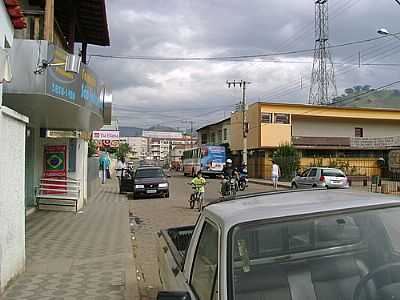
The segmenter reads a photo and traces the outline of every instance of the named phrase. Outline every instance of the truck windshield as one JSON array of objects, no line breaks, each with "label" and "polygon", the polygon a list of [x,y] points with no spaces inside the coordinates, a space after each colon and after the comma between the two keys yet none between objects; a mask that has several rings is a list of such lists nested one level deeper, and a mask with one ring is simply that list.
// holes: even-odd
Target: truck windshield
[{"label": "truck windshield", "polygon": [[[232,285],[229,299],[352,299],[354,292],[362,277],[380,267],[383,268],[362,285],[359,299],[397,299],[400,293],[400,217],[400,208],[377,209],[349,214],[333,215],[278,223],[256,222],[248,224],[238,225],[233,229],[231,236],[232,257],[230,274]],[[384,295],[377,298],[372,295]]]}]

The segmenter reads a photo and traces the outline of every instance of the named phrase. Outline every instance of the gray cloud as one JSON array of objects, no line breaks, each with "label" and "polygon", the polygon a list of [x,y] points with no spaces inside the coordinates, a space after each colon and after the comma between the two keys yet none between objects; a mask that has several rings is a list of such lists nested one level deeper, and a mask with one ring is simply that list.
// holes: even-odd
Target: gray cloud
[{"label": "gray cloud", "polygon": [[[233,1],[212,0],[202,1],[188,0],[152,1],[108,0],[108,16],[112,47],[90,47],[89,52],[110,55],[179,56],[207,56],[240,55],[314,48],[313,26],[314,2],[306,0],[286,1],[271,0]],[[313,52],[277,57],[273,59],[291,61],[287,64],[258,61],[246,62],[157,62],[109,59],[92,57],[90,64],[112,84],[114,92],[115,114],[124,125],[146,126],[159,123],[181,127],[181,120],[193,118],[198,125],[227,116],[240,97],[240,90],[227,88],[224,82],[228,79],[244,79],[252,82],[248,90],[248,101],[269,101],[306,102],[308,95],[312,56]],[[394,32],[399,31],[398,18],[400,7],[392,0],[358,0],[336,1],[330,0],[330,43],[334,44],[373,37],[379,27],[386,27]],[[371,43],[331,50],[334,63],[346,63],[346,65],[335,65],[338,89],[341,93],[344,88],[357,84],[368,84],[374,87],[398,79],[398,67],[360,67],[348,65],[358,63],[358,52],[361,52],[361,63],[399,62],[400,42],[389,38]]]}]

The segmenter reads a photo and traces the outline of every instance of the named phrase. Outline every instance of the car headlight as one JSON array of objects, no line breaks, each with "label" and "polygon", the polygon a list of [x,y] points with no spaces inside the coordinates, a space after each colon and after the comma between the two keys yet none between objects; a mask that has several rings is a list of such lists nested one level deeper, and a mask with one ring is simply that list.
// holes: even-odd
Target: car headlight
[{"label": "car headlight", "polygon": [[138,189],[144,189],[144,185],[135,185],[135,188]]},{"label": "car headlight", "polygon": [[164,188],[168,187],[168,183],[161,183],[157,186],[160,188]]}]

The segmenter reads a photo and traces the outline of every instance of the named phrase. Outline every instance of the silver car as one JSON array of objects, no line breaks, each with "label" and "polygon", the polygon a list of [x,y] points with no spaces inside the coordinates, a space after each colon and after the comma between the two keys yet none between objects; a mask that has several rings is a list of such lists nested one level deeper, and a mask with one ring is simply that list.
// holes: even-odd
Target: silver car
[{"label": "silver car", "polygon": [[319,187],[324,188],[348,188],[349,186],[348,180],[345,174],[341,170],[333,168],[313,167],[307,169],[298,175],[292,180],[291,185],[292,188],[317,188]]}]

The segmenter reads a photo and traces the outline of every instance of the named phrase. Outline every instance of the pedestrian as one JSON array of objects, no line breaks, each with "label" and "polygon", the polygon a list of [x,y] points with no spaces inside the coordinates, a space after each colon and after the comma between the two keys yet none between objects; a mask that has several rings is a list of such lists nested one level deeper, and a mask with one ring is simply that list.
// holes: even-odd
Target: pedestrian
[{"label": "pedestrian", "polygon": [[109,178],[109,171],[110,161],[109,157],[108,152],[103,152],[100,157],[100,161],[99,159],[101,174],[102,184],[105,184],[107,178]]},{"label": "pedestrian", "polygon": [[278,186],[278,182],[280,175],[281,177],[281,173],[279,165],[273,160],[272,161],[272,178],[273,186],[276,190]]},{"label": "pedestrian", "polygon": [[119,181],[121,181],[121,179],[124,173],[127,168],[127,167],[124,156],[123,158],[122,156],[118,161],[116,171],[116,175]]},{"label": "pedestrian", "polygon": [[105,163],[106,171],[106,175],[107,179],[110,179],[111,177],[110,170],[110,166],[111,162],[109,153],[107,151],[106,154],[106,162],[105,160],[106,164]]}]

